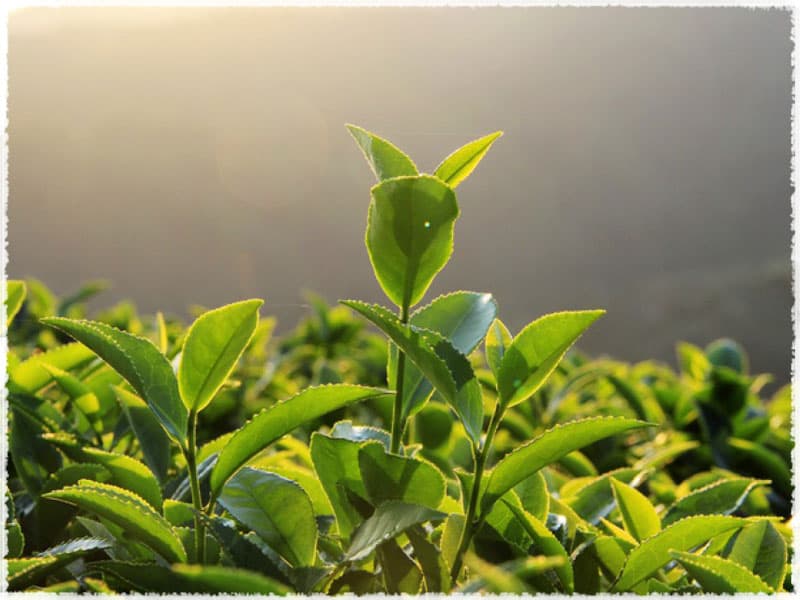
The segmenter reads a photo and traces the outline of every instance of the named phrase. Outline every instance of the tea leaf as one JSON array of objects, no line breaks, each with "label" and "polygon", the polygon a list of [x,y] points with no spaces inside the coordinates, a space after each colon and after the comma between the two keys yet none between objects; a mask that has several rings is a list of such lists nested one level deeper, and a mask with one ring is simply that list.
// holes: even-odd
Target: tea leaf
[{"label": "tea leaf", "polygon": [[490,326],[486,337],[485,348],[486,360],[496,379],[501,367],[503,358],[506,350],[512,343],[512,337],[506,326],[499,319],[495,319]]},{"label": "tea leaf", "polygon": [[6,289],[7,293],[6,300],[6,312],[7,318],[6,323],[8,328],[14,317],[20,309],[25,299],[27,289],[24,281],[14,280],[8,280],[6,284]]},{"label": "tea leaf", "polygon": [[173,565],[169,568],[148,563],[136,563],[117,561],[92,562],[91,569],[110,575],[126,583],[136,590],[145,592],[166,593],[187,593],[203,594],[222,593],[237,594],[286,595],[292,590],[278,582],[248,570],[208,565]]},{"label": "tea leaf", "polygon": [[411,307],[421,300],[437,273],[446,265],[453,251],[454,224],[460,212],[452,189],[435,177],[424,175],[409,177],[398,177],[381,182],[371,189],[372,199],[369,206],[366,244],[375,275],[385,293],[398,307]]},{"label": "tea leaf", "polygon": [[727,516],[698,516],[686,518],[671,525],[654,536],[643,541],[638,546],[631,550],[620,576],[611,589],[613,591],[626,592],[655,572],[671,560],[670,551],[687,551],[720,534],[743,527],[748,523],[745,519]]},{"label": "tea leaf", "polygon": [[612,478],[610,481],[617,504],[622,517],[625,528],[637,541],[641,541],[658,533],[661,529],[661,523],[654,507],[644,495],[632,487]]},{"label": "tea leaf", "polygon": [[41,580],[49,574],[60,569],[84,555],[94,551],[109,547],[109,543],[104,540],[93,538],[78,538],[58,545],[45,551],[34,557],[7,560],[8,574],[8,585],[10,591],[21,590]]},{"label": "tea leaf", "polygon": [[250,468],[244,468],[231,478],[225,486],[218,502],[240,522],[255,532],[271,547],[295,566],[305,566],[313,564],[315,554],[318,532],[310,500],[302,488],[294,482],[274,474]]},{"label": "tea leaf", "polygon": [[41,319],[42,322],[65,332],[91,349],[123,377],[133,387],[159,420],[163,427],[181,444],[185,443],[188,414],[180,398],[177,382],[171,366],[151,341],[98,322],[73,320],[56,317]]},{"label": "tea leaf", "polygon": [[[468,356],[482,340],[497,311],[497,304],[492,295],[461,291],[437,297],[432,302],[411,315],[410,324],[416,327],[433,331],[449,341],[461,354]],[[403,421],[420,409],[429,398],[433,390],[432,386],[419,369],[413,364],[406,364],[403,391]],[[396,379],[397,346],[391,345],[387,371],[389,382]]]},{"label": "tea leaf", "polygon": [[234,303],[206,312],[197,319],[189,329],[183,346],[180,365],[178,372],[178,384],[181,397],[187,409],[199,412],[208,405],[230,374],[244,351],[258,324],[258,311],[264,300],[256,299]]},{"label": "tea leaf", "polygon": [[404,326],[396,316],[383,307],[352,300],[347,300],[342,303],[357,311],[381,329],[408,357],[420,370],[433,386],[456,411],[473,439],[479,439],[483,416],[479,384],[475,378],[468,360],[446,340],[434,332],[418,329],[413,326]]},{"label": "tea leaf", "polygon": [[51,373],[45,368],[45,364],[67,371],[85,365],[97,356],[87,347],[79,343],[72,343],[59,346],[45,353],[36,354],[10,370],[10,382],[9,389],[14,392],[14,388],[31,393],[37,393],[53,379]]},{"label": "tea leaf", "polygon": [[781,590],[785,574],[787,558],[787,544],[773,524],[765,520],[760,520],[746,526],[737,532],[729,552],[726,557],[750,570],[769,585],[776,590]]},{"label": "tea leaf", "polygon": [[142,399],[130,392],[118,386],[112,386],[121,407],[141,447],[144,461],[155,475],[159,482],[163,483],[166,479],[170,464],[171,456],[171,448],[169,438],[153,413]]},{"label": "tea leaf", "polygon": [[698,555],[685,552],[674,551],[669,554],[685,568],[689,575],[700,583],[704,592],[716,594],[754,593],[771,593],[775,591],[758,577],[737,563],[717,556]]},{"label": "tea leaf", "polygon": [[510,489],[543,467],[549,465],[568,453],[604,438],[638,428],[650,425],[639,420],[615,417],[597,417],[584,419],[560,425],[548,430],[530,442],[518,448],[500,460],[491,473],[482,504],[484,510]]},{"label": "tea leaf", "polygon": [[727,515],[738,509],[753,488],[767,482],[746,478],[722,479],[697,490],[678,500],[667,512],[662,520],[664,527],[687,516],[707,514],[720,514]]},{"label": "tea leaf", "polygon": [[347,384],[338,384],[309,388],[290,398],[266,409],[256,415],[236,432],[221,451],[211,476],[211,487],[212,499],[218,495],[226,481],[240,468],[261,451],[284,435],[306,422],[352,403],[368,399],[391,395],[387,390]]},{"label": "tea leaf", "polygon": [[143,542],[171,562],[186,562],[187,555],[176,533],[165,519],[151,508],[146,502],[133,493],[118,487],[82,479],[78,485],[43,494],[44,497],[62,501],[76,506],[88,512],[93,513],[119,526],[133,538]]},{"label": "tea leaf", "polygon": [[380,543],[393,538],[412,526],[429,521],[438,521],[444,519],[447,515],[429,508],[396,501],[389,501],[378,507],[372,516],[362,523],[353,535],[352,541],[345,558],[350,561],[356,561],[367,557]]},{"label": "tea leaf", "polygon": [[453,188],[455,188],[469,176],[486,154],[495,140],[503,135],[503,131],[498,131],[468,143],[452,153],[436,168],[434,175]]},{"label": "tea leaf", "polygon": [[370,167],[379,181],[401,176],[411,176],[418,174],[417,168],[409,157],[390,142],[356,125],[347,124],[346,127],[359,146]]},{"label": "tea leaf", "polygon": [[534,551],[548,557],[559,557],[563,559],[563,563],[554,568],[566,592],[571,594],[574,590],[574,577],[572,565],[565,549],[541,521],[529,514],[522,508],[504,500],[505,504],[511,511],[533,541],[535,547]]},{"label": "tea leaf", "polygon": [[376,506],[388,500],[398,500],[410,504],[415,504],[437,509],[445,495],[445,479],[439,470],[431,464],[415,458],[398,456],[387,453],[380,443],[366,443],[359,449],[358,460],[360,470],[367,494],[371,502]]},{"label": "tea leaf", "polygon": [[577,311],[548,314],[529,324],[514,338],[511,344],[506,350],[497,375],[497,388],[503,405],[512,406],[525,400],[537,390],[555,368],[569,348],[593,322],[603,315],[605,311]]}]

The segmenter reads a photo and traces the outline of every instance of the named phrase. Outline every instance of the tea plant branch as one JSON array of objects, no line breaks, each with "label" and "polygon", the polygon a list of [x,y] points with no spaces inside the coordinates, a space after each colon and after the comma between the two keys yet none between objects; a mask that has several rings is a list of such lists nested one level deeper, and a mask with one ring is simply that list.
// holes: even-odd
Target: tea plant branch
[{"label": "tea plant branch", "polygon": [[473,483],[461,536],[451,571],[451,580],[455,582],[462,567],[464,555],[470,544],[474,533],[481,524],[481,518],[475,519],[480,497],[480,487],[483,473],[493,440],[504,413],[504,408],[499,401],[489,423],[482,447],[476,449],[476,458]]},{"label": "tea plant branch", "polygon": [[193,409],[189,411],[188,422],[188,428],[187,445],[182,448],[186,460],[191,489],[192,501],[195,512],[194,519],[195,527],[194,532],[195,536],[196,562],[203,564],[205,556],[205,534],[203,522],[200,513],[204,512],[203,508],[199,482],[197,471],[196,448],[196,437],[197,411]]},{"label": "tea plant branch", "polygon": [[[398,453],[403,435],[404,425],[402,421],[403,407],[403,391],[404,385],[406,356],[404,352],[398,348],[398,357],[395,388],[396,392],[393,407],[391,431],[391,442],[390,449],[392,453]],[[405,328],[408,324],[409,316],[408,314],[409,310],[408,305],[403,305],[401,312],[400,321]]]}]

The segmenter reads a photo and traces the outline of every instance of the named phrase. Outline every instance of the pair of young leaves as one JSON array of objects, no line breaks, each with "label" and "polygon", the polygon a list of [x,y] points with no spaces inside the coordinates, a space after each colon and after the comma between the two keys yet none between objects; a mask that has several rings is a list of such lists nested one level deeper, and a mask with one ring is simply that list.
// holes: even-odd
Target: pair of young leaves
[{"label": "pair of young leaves", "polygon": [[231,304],[206,312],[195,321],[189,330],[183,345],[177,377],[165,355],[149,341],[99,322],[80,321],[57,317],[43,319],[44,323],[63,331],[82,343],[103,359],[127,381],[147,404],[163,427],[182,447],[186,447],[189,413],[197,414],[208,405],[225,382],[244,351],[258,323],[258,311],[264,301],[255,299]]}]

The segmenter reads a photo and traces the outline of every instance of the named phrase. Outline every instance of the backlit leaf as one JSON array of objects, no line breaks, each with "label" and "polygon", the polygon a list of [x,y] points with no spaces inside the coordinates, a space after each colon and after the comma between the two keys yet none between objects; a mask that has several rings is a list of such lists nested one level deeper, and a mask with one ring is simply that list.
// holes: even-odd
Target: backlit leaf
[{"label": "backlit leaf", "polygon": [[434,175],[452,187],[456,187],[468,177],[487,153],[494,141],[504,134],[501,130],[468,143],[452,153],[436,168]]},{"label": "backlit leaf", "polygon": [[379,181],[400,176],[406,176],[417,175],[417,168],[408,156],[388,141],[355,125],[347,124],[347,128],[361,149],[371,169]]}]

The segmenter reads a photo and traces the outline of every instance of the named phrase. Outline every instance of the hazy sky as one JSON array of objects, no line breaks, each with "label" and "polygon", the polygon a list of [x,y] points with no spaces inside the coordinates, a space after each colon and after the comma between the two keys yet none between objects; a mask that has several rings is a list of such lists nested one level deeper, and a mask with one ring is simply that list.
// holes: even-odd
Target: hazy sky
[{"label": "hazy sky", "polygon": [[36,276],[62,293],[74,289],[79,281],[102,276],[114,282],[101,304],[130,296],[147,312],[160,308],[182,313],[191,302],[210,306],[249,296],[266,297],[266,309],[288,326],[304,313],[300,291],[313,288],[331,300],[354,297],[388,303],[372,276],[363,241],[372,175],[342,125],[355,122],[396,142],[426,171],[463,142],[501,128],[506,133],[459,192],[461,207],[454,257],[428,296],[459,288],[495,292],[504,319],[515,329],[552,310],[605,307],[609,314],[582,340],[582,348],[626,358],[671,358],[677,338],[704,344],[722,334],[742,340],[751,352],[754,366],[788,378],[791,340],[790,194],[791,22],[787,10],[598,8],[270,9],[30,8],[12,14],[9,27],[10,130],[9,275]]}]

